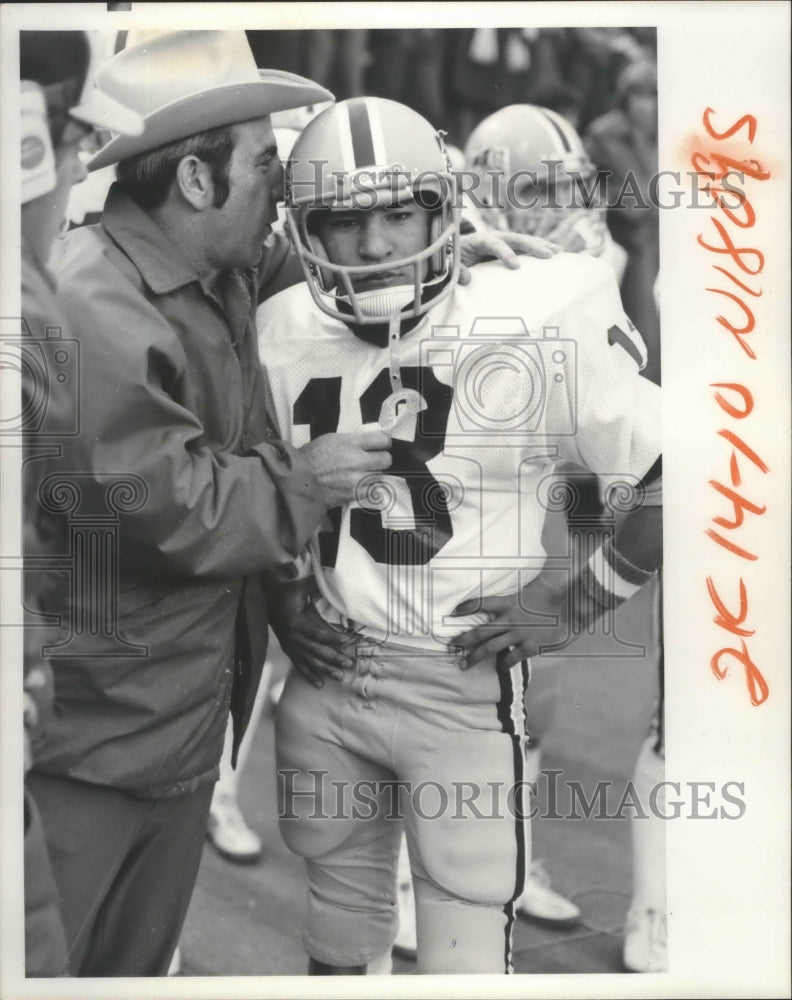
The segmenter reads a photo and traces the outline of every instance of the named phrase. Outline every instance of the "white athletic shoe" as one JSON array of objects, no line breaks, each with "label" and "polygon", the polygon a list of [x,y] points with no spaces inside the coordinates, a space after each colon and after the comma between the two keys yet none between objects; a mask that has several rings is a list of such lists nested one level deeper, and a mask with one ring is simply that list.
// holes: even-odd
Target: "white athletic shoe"
[{"label": "white athletic shoe", "polygon": [[269,690],[268,697],[270,705],[273,708],[277,707],[282,696],[285,685],[285,678],[280,678],[272,683]]},{"label": "white athletic shoe", "polygon": [[180,947],[177,945],[172,958],[167,974],[169,976],[179,976],[181,973],[181,956]]},{"label": "white athletic shoe", "polygon": [[392,954],[390,950],[376,957],[369,962],[366,968],[366,975],[392,975],[393,969]]},{"label": "white athletic shoe", "polygon": [[248,827],[236,801],[233,796],[220,793],[213,795],[207,829],[207,837],[219,855],[229,861],[239,864],[254,864],[261,858],[263,851],[262,842],[258,835]]},{"label": "white athletic shoe", "polygon": [[553,890],[550,885],[550,878],[539,859],[532,863],[526,879],[524,892],[516,901],[516,909],[518,913],[535,921],[556,926],[572,926],[580,920],[580,909],[572,902]]},{"label": "white athletic shoe", "polygon": [[623,964],[628,971],[647,973],[668,971],[667,946],[667,917],[655,909],[648,908],[636,912],[630,911],[628,915],[623,948]]},{"label": "white athletic shoe", "polygon": [[393,945],[393,950],[403,956],[414,960],[417,956],[417,933],[413,885],[411,877],[404,880],[399,880],[397,887],[397,899],[399,923],[399,929]]}]

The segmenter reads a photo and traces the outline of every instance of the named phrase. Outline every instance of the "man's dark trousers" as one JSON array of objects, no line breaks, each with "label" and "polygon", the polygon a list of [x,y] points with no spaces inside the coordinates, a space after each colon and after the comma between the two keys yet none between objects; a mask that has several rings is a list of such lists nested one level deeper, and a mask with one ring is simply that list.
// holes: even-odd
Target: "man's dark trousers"
[{"label": "man's dark trousers", "polygon": [[32,772],[27,775],[27,786],[38,804],[56,883],[60,893],[71,975],[88,977],[165,976],[177,945],[197,875],[205,837],[213,784],[209,784],[192,793],[166,798],[138,798],[108,787]]}]

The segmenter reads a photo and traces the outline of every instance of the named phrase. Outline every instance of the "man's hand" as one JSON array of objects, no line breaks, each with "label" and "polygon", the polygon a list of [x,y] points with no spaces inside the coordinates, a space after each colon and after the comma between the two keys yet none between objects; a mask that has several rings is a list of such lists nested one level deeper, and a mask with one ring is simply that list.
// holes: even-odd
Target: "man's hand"
[{"label": "man's hand", "polygon": [[340,680],[343,676],[343,671],[353,666],[353,661],[344,649],[351,653],[350,645],[353,640],[344,632],[334,629],[324,621],[315,609],[312,602],[318,591],[313,576],[296,581],[288,581],[270,589],[268,599],[271,623],[283,650],[301,675],[316,687],[322,687],[327,676]]},{"label": "man's hand", "polygon": [[559,648],[573,640],[571,593],[567,582],[560,586],[541,574],[516,594],[465,601],[455,609],[454,615],[465,615],[480,611],[488,612],[490,621],[467,631],[455,638],[451,644],[462,647],[466,670],[485,660],[496,657],[499,665],[508,667],[550,648]]},{"label": "man's hand", "polygon": [[550,258],[561,250],[559,246],[545,239],[511,232],[475,232],[462,237],[460,243],[462,265],[460,269],[459,284],[464,285],[470,282],[469,267],[486,260],[500,259],[507,268],[514,269],[520,268],[519,254],[542,258]]},{"label": "man's hand", "polygon": [[390,438],[384,431],[371,430],[352,433],[334,433],[322,435],[300,449],[319,483],[321,499],[327,508],[338,507],[354,500],[359,480],[367,474],[385,470],[390,467],[392,460],[389,452]]}]

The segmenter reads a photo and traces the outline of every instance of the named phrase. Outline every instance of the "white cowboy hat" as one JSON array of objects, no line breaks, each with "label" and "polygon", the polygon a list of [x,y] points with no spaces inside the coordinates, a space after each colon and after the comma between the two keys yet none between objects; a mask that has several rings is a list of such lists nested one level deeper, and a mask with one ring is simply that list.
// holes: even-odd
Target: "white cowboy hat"
[{"label": "white cowboy hat", "polygon": [[288,72],[257,68],[244,31],[194,31],[167,32],[119,53],[101,69],[96,78],[97,89],[142,115],[145,128],[140,136],[114,136],[89,162],[88,169],[92,171],[200,132],[220,126],[249,120],[283,110],[334,99],[332,94],[314,82]]},{"label": "white cowboy hat", "polygon": [[123,102],[115,99],[95,86],[96,76],[107,57],[107,36],[103,32],[95,31],[85,33],[90,48],[90,60],[83,89],[77,105],[69,109],[70,116],[96,128],[109,130],[119,134],[140,136],[144,130],[143,118]]}]

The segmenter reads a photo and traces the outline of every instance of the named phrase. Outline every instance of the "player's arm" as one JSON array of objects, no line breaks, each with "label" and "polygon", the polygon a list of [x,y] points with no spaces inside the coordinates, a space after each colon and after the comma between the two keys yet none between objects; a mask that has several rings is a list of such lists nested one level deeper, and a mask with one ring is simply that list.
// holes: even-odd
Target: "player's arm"
[{"label": "player's arm", "polygon": [[[517,594],[466,601],[455,610],[459,615],[485,611],[491,620],[456,638],[470,666],[499,653],[508,665],[539,653],[542,649],[565,645],[584,629],[637,591],[658,569],[662,560],[660,421],[659,388],[640,376],[639,365],[645,358],[645,350],[637,332],[624,314],[613,277],[597,263],[596,267],[607,280],[593,285],[585,300],[577,303],[568,318],[562,317],[563,327],[576,330],[577,367],[566,369],[566,383],[576,385],[576,393],[566,404],[575,407],[577,428],[574,435],[560,433],[557,439],[562,457],[610,478],[623,476],[626,483],[637,484],[635,503],[616,530],[574,578],[548,567]],[[554,422],[563,427],[560,405],[556,413],[548,412],[547,422],[551,435]],[[579,265],[583,279],[593,276],[594,261]]]},{"label": "player's arm", "polygon": [[461,648],[467,669],[496,655],[500,664],[509,666],[547,650],[567,645],[589,626],[632,596],[653,577],[662,564],[662,483],[660,474],[652,469],[642,484],[643,501],[627,514],[614,533],[593,554],[577,575],[565,579],[555,570],[545,570],[516,594],[465,601],[455,609],[455,614],[464,615],[484,610],[491,620],[464,633],[453,641]]}]

